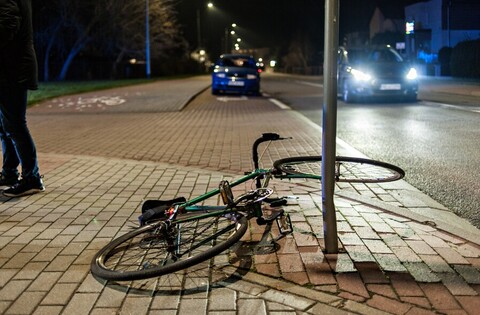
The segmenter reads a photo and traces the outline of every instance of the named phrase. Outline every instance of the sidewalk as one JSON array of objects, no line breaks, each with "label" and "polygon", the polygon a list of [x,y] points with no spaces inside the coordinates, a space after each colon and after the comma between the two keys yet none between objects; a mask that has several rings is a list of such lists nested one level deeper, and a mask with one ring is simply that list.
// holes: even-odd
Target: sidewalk
[{"label": "sidewalk", "polygon": [[[280,240],[275,250],[260,250],[257,244],[264,230],[253,222],[242,243],[212,260],[175,274],[141,281],[109,283],[94,278],[89,272],[90,260],[99,248],[134,225],[143,200],[179,196],[192,197],[217,187],[219,180],[236,178],[251,168],[251,143],[263,132],[276,132],[294,139],[273,143],[262,160],[267,165],[280,157],[320,154],[320,129],[295,111],[281,109],[264,98],[220,100],[212,98],[207,91],[183,109],[186,100],[208,86],[208,79],[186,81],[190,95],[157,105],[150,101],[148,107],[140,107],[151,94],[161,95],[179,87],[180,82],[161,82],[139,94],[120,89],[89,96],[98,100],[85,108],[76,98],[52,100],[29,111],[29,124],[38,145],[41,166],[47,188],[47,193],[16,199],[0,197],[0,314],[335,314],[477,314],[480,307],[480,232],[469,224],[403,181],[381,184],[337,184],[335,197],[340,254],[324,254],[324,246],[320,183],[308,181],[274,181],[272,185],[279,196],[294,196],[286,209],[293,219],[294,233]],[[339,143],[338,155],[359,155],[354,149]],[[120,98],[126,100],[118,105],[106,105],[100,101]]]}]

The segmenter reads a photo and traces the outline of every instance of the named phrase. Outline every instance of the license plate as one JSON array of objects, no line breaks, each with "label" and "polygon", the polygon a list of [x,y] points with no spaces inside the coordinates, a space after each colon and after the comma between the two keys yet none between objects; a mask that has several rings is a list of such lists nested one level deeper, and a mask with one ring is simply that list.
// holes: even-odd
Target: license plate
[{"label": "license plate", "polygon": [[228,84],[230,86],[244,86],[245,83],[242,81],[229,81]]},{"label": "license plate", "polygon": [[400,90],[401,88],[401,84],[381,84],[380,86],[380,90]]}]

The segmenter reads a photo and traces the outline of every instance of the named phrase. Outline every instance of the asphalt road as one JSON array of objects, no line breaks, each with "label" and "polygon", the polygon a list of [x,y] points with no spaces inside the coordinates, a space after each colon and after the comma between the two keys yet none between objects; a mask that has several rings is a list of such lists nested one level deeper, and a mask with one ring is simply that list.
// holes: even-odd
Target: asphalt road
[{"label": "asphalt road", "polygon": [[[436,94],[435,102],[401,103],[378,103],[348,104],[338,101],[337,136],[341,139],[371,158],[393,163],[403,168],[406,172],[406,181],[480,228],[480,182],[477,177],[480,172],[480,114],[477,107],[454,105],[454,101],[461,104],[472,104],[472,95],[463,100],[458,96]],[[303,114],[317,124],[321,125],[322,117],[323,91],[321,82],[313,79],[288,76],[263,76],[262,91],[282,101]]]}]

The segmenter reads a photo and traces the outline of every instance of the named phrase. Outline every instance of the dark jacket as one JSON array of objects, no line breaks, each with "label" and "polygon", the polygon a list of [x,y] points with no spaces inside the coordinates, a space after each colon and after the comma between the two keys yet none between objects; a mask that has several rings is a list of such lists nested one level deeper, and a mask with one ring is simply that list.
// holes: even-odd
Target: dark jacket
[{"label": "dark jacket", "polygon": [[29,89],[36,89],[38,84],[37,62],[33,44],[33,34],[32,19],[31,0],[0,0],[0,85],[5,86],[9,86],[19,84]]}]

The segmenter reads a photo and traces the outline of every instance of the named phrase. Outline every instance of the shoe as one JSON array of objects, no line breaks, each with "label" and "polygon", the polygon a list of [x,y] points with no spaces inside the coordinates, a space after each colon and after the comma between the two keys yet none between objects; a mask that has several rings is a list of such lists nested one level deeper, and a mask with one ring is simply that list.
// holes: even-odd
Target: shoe
[{"label": "shoe", "polygon": [[10,176],[12,177],[6,176],[2,173],[0,173],[0,186],[7,186],[9,187],[14,185],[18,183],[19,181],[18,176]]},{"label": "shoe", "polygon": [[30,178],[23,178],[19,180],[16,184],[11,187],[7,189],[3,190],[3,195],[10,197],[17,197],[29,195],[34,194],[41,192],[45,190],[42,179],[39,177],[34,177]]}]

